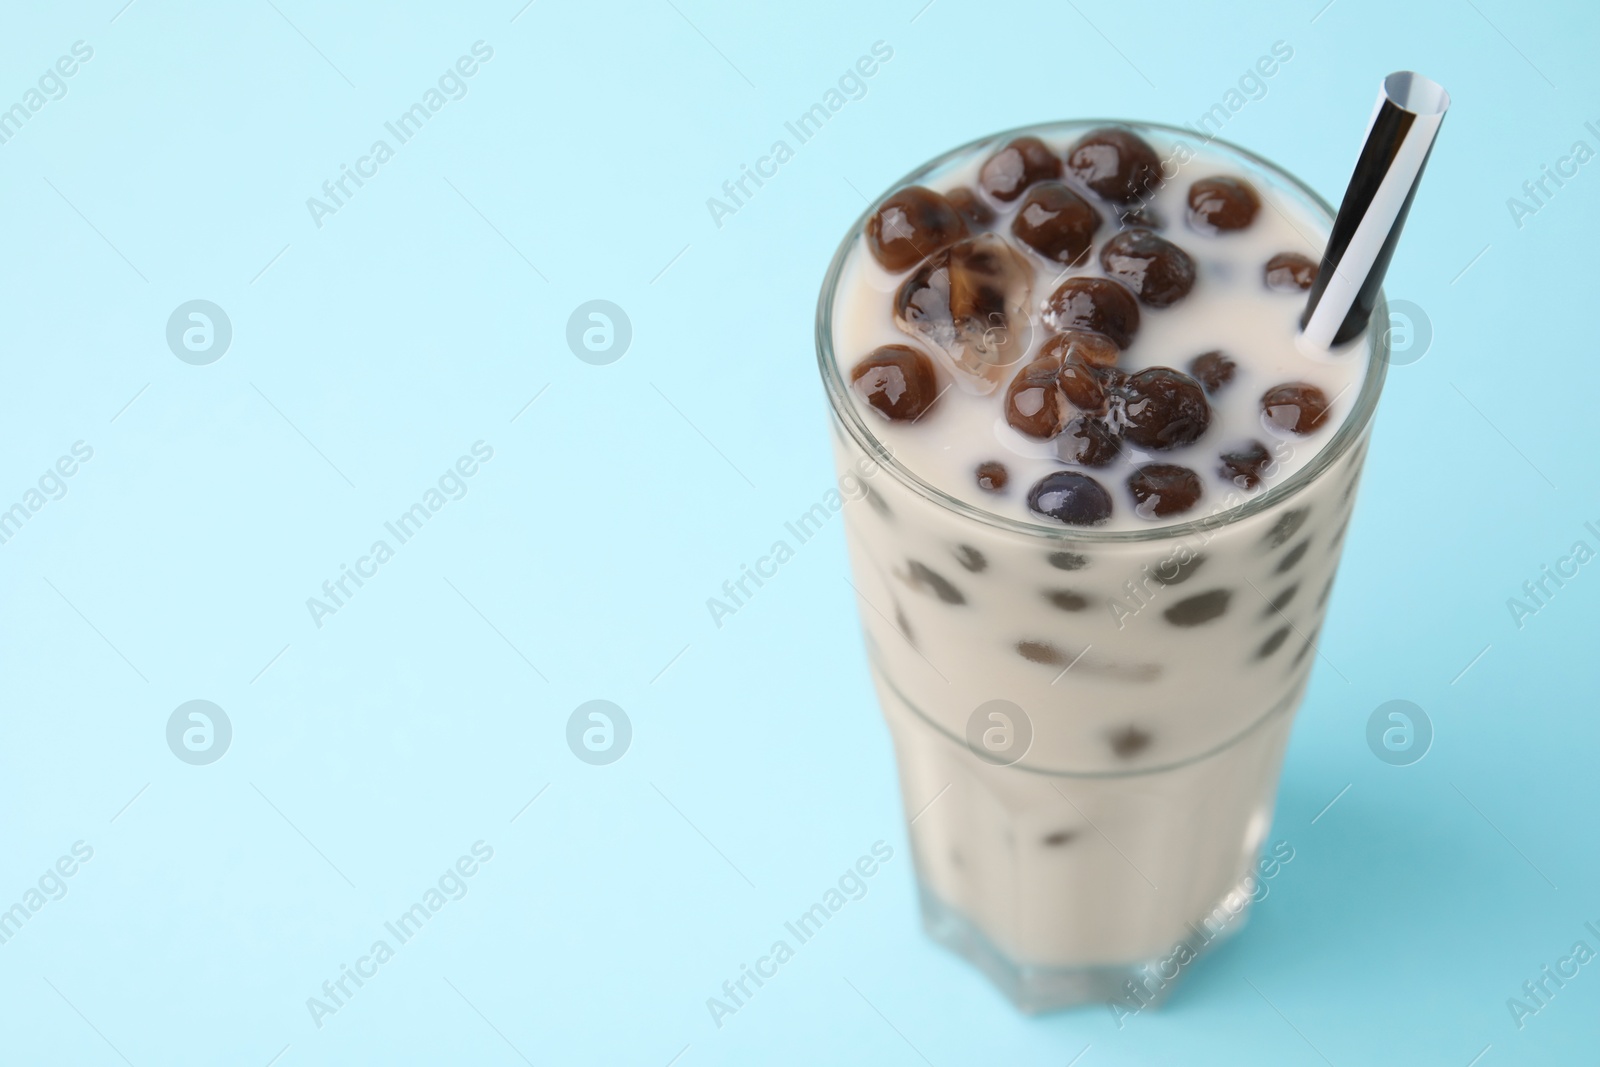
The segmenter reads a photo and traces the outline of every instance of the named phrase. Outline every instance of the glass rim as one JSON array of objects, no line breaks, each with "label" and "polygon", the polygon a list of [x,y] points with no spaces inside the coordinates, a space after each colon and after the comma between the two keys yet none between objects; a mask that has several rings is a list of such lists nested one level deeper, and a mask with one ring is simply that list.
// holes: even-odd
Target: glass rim
[{"label": "glass rim", "polygon": [[[1389,352],[1389,330],[1366,329],[1368,356],[1365,379],[1349,413],[1329,442],[1305,465],[1280,484],[1227,509],[1181,523],[1128,530],[1103,530],[1011,518],[999,515],[948,494],[901,463],[886,444],[873,433],[852,401],[834,352],[832,334],[834,294],[845,263],[872,212],[893,191],[918,182],[932,172],[986,144],[1056,129],[1115,126],[1163,132],[1187,143],[1196,134],[1192,129],[1161,123],[1130,120],[1084,118],[1037,123],[988,134],[956,146],[910,171],[872,200],[846,232],[827,269],[818,302],[815,327],[818,366],[834,417],[861,449],[899,481],[935,505],[985,525],[1028,536],[1082,544],[1133,543],[1176,539],[1230,525],[1270,510],[1310,486],[1362,438],[1376,408],[1385,379]],[[1336,210],[1308,184],[1264,157],[1222,138],[1209,138],[1203,144],[1224,149],[1297,191],[1322,213],[1331,227]],[[1386,296],[1380,288],[1371,320],[1388,322]]]}]

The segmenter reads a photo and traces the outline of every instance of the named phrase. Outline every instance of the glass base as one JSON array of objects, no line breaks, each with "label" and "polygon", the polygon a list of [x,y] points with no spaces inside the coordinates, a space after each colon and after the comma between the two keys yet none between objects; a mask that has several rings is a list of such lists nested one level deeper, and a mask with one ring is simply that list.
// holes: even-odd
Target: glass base
[{"label": "glass base", "polygon": [[1193,928],[1190,936],[1166,958],[1123,964],[1080,967],[1054,967],[1018,963],[1009,958],[960,913],[944,903],[919,881],[918,888],[924,929],[931,938],[981,970],[1023,1013],[1038,1014],[1091,1005],[1102,1005],[1111,1010],[1121,1028],[1126,1018],[1163,1003],[1179,980],[1191,969],[1195,960],[1242,927],[1249,910],[1245,910],[1223,929]]}]

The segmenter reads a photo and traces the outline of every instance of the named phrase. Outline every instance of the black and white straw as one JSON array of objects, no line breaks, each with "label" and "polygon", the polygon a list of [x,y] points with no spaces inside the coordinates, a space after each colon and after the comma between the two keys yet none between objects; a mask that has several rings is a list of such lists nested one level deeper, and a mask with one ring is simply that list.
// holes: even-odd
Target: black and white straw
[{"label": "black and white straw", "polygon": [[1339,210],[1301,321],[1303,340],[1324,350],[1341,344],[1359,335],[1366,326],[1435,139],[1451,99],[1442,86],[1417,73],[1402,70],[1385,78],[1352,176]]}]

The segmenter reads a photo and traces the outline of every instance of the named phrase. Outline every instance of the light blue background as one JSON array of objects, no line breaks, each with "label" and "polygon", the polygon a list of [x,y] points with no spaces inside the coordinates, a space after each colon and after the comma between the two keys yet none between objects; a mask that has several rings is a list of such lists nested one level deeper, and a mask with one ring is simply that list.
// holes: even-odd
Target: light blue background
[{"label": "light blue background", "polygon": [[[888,2],[787,5],[547,0],[333,9],[301,0],[110,0],[11,11],[0,45],[0,102],[15,101],[78,39],[95,55],[0,151],[5,213],[0,501],[9,506],[80,439],[95,455],[1,550],[0,908],[14,902],[79,839],[95,854],[0,952],[0,1063],[33,1064],[669,1063],[1038,1064],[1588,1063],[1600,1034],[1600,964],[1590,964],[1519,1032],[1505,1002],[1600,920],[1593,647],[1600,564],[1590,564],[1519,631],[1505,602],[1600,520],[1592,431],[1600,377],[1592,353],[1600,163],[1591,163],[1519,229],[1505,202],[1599,121],[1592,8],[1489,0],[1249,4]],[[1455,98],[1387,287],[1425,310],[1436,336],[1425,359],[1392,372],[1323,647],[1289,753],[1273,837],[1296,849],[1244,935],[1204,962],[1166,1008],[1116,1027],[1104,1008],[1024,1020],[976,973],[920,935],[888,739],[870,691],[837,522],[718,630],[704,603],[822,493],[832,477],[811,342],[815,290],[834,244],[864,202],[922,159],[995,128],[1085,114],[1193,121],[1280,39],[1295,55],[1223,131],[1339,197],[1381,75],[1412,66],[1444,82]],[[854,901],[719,1030],[704,1004],[880,838],[896,855]],[[304,603],[480,439],[495,458],[337,614],[315,627]],[[337,1014],[314,1026],[305,1003],[480,838],[495,858]],[[320,230],[304,203],[480,39],[494,58]],[[715,226],[704,204],[881,39],[894,57],[739,213]],[[580,763],[563,740],[571,710],[595,697],[617,701],[633,720],[633,747],[610,767]],[[1366,748],[1368,714],[1395,697],[1421,704],[1437,732],[1426,759],[1392,768]],[[221,704],[235,728],[231,749],[210,767],[180,763],[163,735],[173,708],[197,697]],[[195,297],[225,308],[235,337],[219,363],[191,367],[166,348],[168,314]],[[581,363],[563,340],[570,312],[597,297],[625,307],[635,336],[619,363]]]}]

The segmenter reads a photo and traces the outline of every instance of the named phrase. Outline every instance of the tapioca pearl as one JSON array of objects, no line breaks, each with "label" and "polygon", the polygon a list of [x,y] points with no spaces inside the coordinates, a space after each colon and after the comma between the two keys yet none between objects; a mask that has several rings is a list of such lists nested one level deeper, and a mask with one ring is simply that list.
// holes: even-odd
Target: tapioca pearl
[{"label": "tapioca pearl", "polygon": [[1279,562],[1275,569],[1276,573],[1285,573],[1294,567],[1305,555],[1310,545],[1310,539],[1307,538],[1291,549]]},{"label": "tapioca pearl", "polygon": [[914,560],[908,560],[908,584],[920,591],[929,592],[945,603],[955,605],[961,605],[967,603],[964,594],[951,582],[921,562]]},{"label": "tapioca pearl", "polygon": [[1132,131],[1123,127],[1109,126],[1089,131],[1067,148],[1065,155],[1068,172],[1102,198],[1121,204],[1131,204],[1146,198],[1162,184],[1161,163],[1154,148]]},{"label": "tapioca pearl", "polygon": [[958,562],[968,571],[972,573],[980,573],[987,568],[988,562],[985,556],[977,549],[968,545],[962,544],[956,546],[954,552]]},{"label": "tapioca pearl", "polygon": [[1121,389],[1125,402],[1122,408],[1122,430],[1128,441],[1149,450],[1168,450],[1189,445],[1202,436],[1212,421],[1212,410],[1199,383],[1187,375],[1168,367],[1151,367],[1132,375]]},{"label": "tapioca pearl", "polygon": [[1298,508],[1286,512],[1281,515],[1263,539],[1267,548],[1276,548],[1286,543],[1301,527],[1309,516],[1310,508]]},{"label": "tapioca pearl", "polygon": [[1088,557],[1070,551],[1059,551],[1050,553],[1047,559],[1051,566],[1057,569],[1065,571],[1075,571],[1087,567],[1089,563]]},{"label": "tapioca pearl", "polygon": [[1201,179],[1192,184],[1188,193],[1189,221],[1192,228],[1203,234],[1213,234],[1244,229],[1252,223],[1260,207],[1260,198],[1254,187],[1244,180],[1228,176],[1218,176]]},{"label": "tapioca pearl", "polygon": [[1121,349],[1127,349],[1140,324],[1140,313],[1137,300],[1133,293],[1121,284],[1110,279],[1090,276],[1067,278],[1047,299],[1042,315],[1045,324],[1055,331],[1078,330],[1099,333],[1109,338]]},{"label": "tapioca pearl", "polygon": [[1316,608],[1321,609],[1327,602],[1334,584],[1334,576],[1330,575],[1325,585],[1316,602]]},{"label": "tapioca pearl", "polygon": [[1104,468],[1113,463],[1121,452],[1123,443],[1120,434],[1100,418],[1080,414],[1066,422],[1061,432],[1054,440],[1056,455],[1064,462],[1091,468]]},{"label": "tapioca pearl", "polygon": [[1128,478],[1126,483],[1136,502],[1135,512],[1142,518],[1155,518],[1184,513],[1197,503],[1203,492],[1202,482],[1198,474],[1189,468],[1173,464],[1153,463],[1140,466]]},{"label": "tapioca pearl", "polygon": [[980,488],[989,492],[999,492],[1004,490],[1009,480],[1009,473],[1005,465],[997,461],[984,461],[977,466],[975,472],[976,481]]},{"label": "tapioca pearl", "polygon": [[850,371],[851,389],[877,413],[888,420],[914,422],[928,411],[941,394],[933,361],[924,353],[905,344],[881,345],[861,359]]},{"label": "tapioca pearl", "polygon": [[1272,456],[1264,444],[1255,439],[1239,448],[1219,455],[1220,465],[1215,469],[1219,475],[1240,489],[1250,491],[1260,486],[1263,474],[1272,462]]},{"label": "tapioca pearl", "polygon": [[1272,598],[1262,612],[1262,617],[1271,617],[1280,612],[1292,601],[1299,588],[1299,582],[1292,584]]},{"label": "tapioca pearl", "polygon": [[868,220],[866,227],[867,248],[879,264],[889,271],[898,273],[910,269],[925,258],[966,236],[968,232],[965,220],[943,195],[919,186],[911,186],[897,191],[885,200]]},{"label": "tapioca pearl", "polygon": [[1076,831],[1070,830],[1058,830],[1047,835],[1041,840],[1044,845],[1052,848],[1065,846],[1074,840],[1077,835]]},{"label": "tapioca pearl", "polygon": [[1016,643],[1017,652],[1024,658],[1032,662],[1047,665],[1058,666],[1067,664],[1072,661],[1065,651],[1048,642],[1029,640],[1023,640]]},{"label": "tapioca pearl", "polygon": [[1101,248],[1100,261],[1107,274],[1125,284],[1147,305],[1160,308],[1168,307],[1185,297],[1192,289],[1196,273],[1195,261],[1184,249],[1149,230],[1132,228],[1115,235]]},{"label": "tapioca pearl", "polygon": [[1237,368],[1236,362],[1221,351],[1210,351],[1194,358],[1189,365],[1189,374],[1200,382],[1207,394],[1214,394],[1234,379]]},{"label": "tapioca pearl", "polygon": [[1284,625],[1273,632],[1260,646],[1256,652],[1256,659],[1266,659],[1278,650],[1288,638],[1291,632],[1291,626]]},{"label": "tapioca pearl", "polygon": [[1028,508],[1034,513],[1070,526],[1097,526],[1109,521],[1113,511],[1112,498],[1103,485],[1091,477],[1076,471],[1058,470],[1044,475],[1029,491],[1027,497]]},{"label": "tapioca pearl", "polygon": [[1065,590],[1046,590],[1043,595],[1052,605],[1061,610],[1072,612],[1079,612],[1088,608],[1090,604],[1088,598],[1076,592]]},{"label": "tapioca pearl", "polygon": [[1099,212],[1070,187],[1060,182],[1047,181],[1031,187],[1012,220],[1011,233],[1016,240],[1055,266],[1075,266],[1086,262],[1091,251],[1093,236],[1103,222]]},{"label": "tapioca pearl", "polygon": [[1265,264],[1263,276],[1266,287],[1275,291],[1291,292],[1310,290],[1319,271],[1319,264],[1308,257],[1295,252],[1285,252],[1273,256]]},{"label": "tapioca pearl", "polygon": [[1130,725],[1114,731],[1108,735],[1108,740],[1115,755],[1123,759],[1131,759],[1149,746],[1152,739],[1151,735],[1138,727]]},{"label": "tapioca pearl", "polygon": [[1194,627],[1214,620],[1226,612],[1232,595],[1231,590],[1219,589],[1186,598],[1167,608],[1163,613],[1168,622],[1178,627]]},{"label": "tapioca pearl", "polygon": [[1150,569],[1152,576],[1159,585],[1170,587],[1178,585],[1186,581],[1203,565],[1207,558],[1204,554],[1194,554],[1186,560],[1179,559],[1175,556],[1169,556]]},{"label": "tapioca pearl", "polygon": [[1330,403],[1328,397],[1319,387],[1307,382],[1296,381],[1275,386],[1264,393],[1261,399],[1262,420],[1265,424],[1279,431],[1303,436],[1316,432],[1326,420]]},{"label": "tapioca pearl", "polygon": [[1022,368],[1008,386],[1004,395],[1003,410],[1007,424],[1024,436],[1037,440],[1051,440],[1061,432],[1069,410],[1059,385],[1062,366],[1060,359],[1051,355],[1036,359]]},{"label": "tapioca pearl", "polygon": [[988,159],[980,169],[978,185],[991,196],[1002,202],[1012,202],[1035,182],[1059,178],[1063,170],[1063,160],[1037,137],[1023,136],[1014,139]]}]

